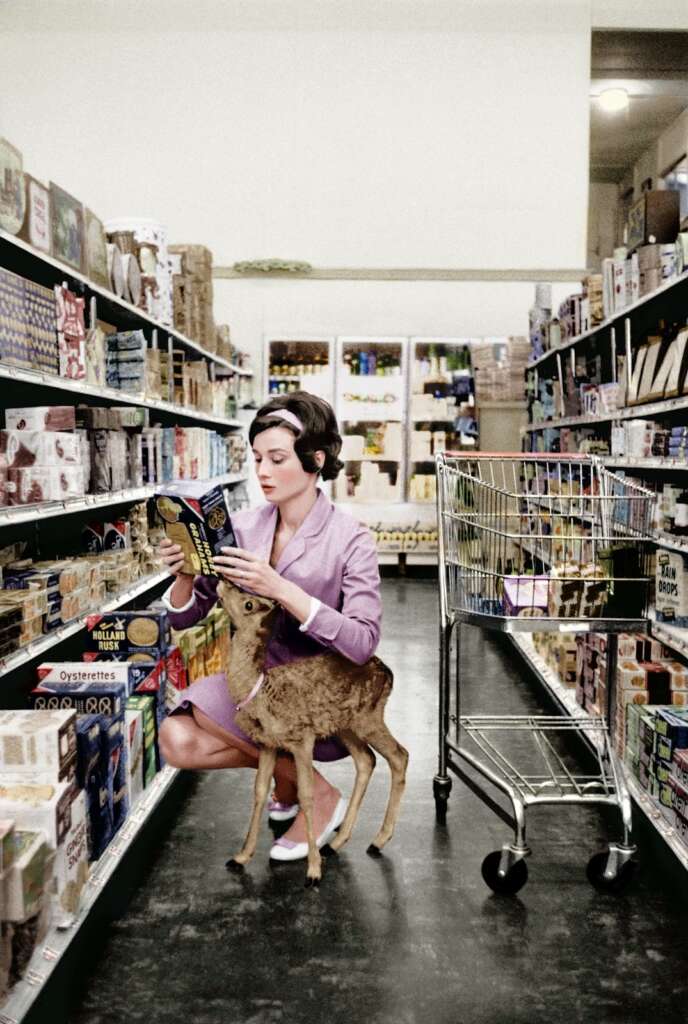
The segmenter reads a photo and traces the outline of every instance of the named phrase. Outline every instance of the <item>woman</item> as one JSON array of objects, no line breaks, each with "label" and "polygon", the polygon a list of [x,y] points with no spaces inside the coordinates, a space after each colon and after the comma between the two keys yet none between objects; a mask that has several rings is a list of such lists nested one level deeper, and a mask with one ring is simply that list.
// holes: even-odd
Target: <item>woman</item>
[{"label": "woman", "polygon": [[[266,668],[333,650],[361,665],[373,655],[379,642],[381,614],[377,552],[370,532],[334,506],[317,486],[318,479],[335,479],[343,465],[337,458],[342,443],[332,409],[325,401],[301,391],[272,399],[259,410],[249,430],[258,479],[268,504],[236,513],[231,517],[239,547],[227,547],[213,559],[218,574],[237,586],[278,602],[281,607],[266,654]],[[197,769],[257,767],[258,749],[234,722],[234,709],[223,674],[202,679],[185,691],[180,704],[161,726],[160,741],[164,758],[175,767]],[[193,577],[180,571],[183,562],[181,548],[166,539],[160,546],[160,557],[175,579],[164,599],[174,629],[188,628],[204,618],[217,601],[217,578]],[[294,820],[287,833],[274,843],[270,855],[275,860],[295,860],[307,856],[305,822],[296,802],[295,769],[291,756],[279,756],[275,771],[275,793],[270,805],[271,819]],[[346,804],[338,790],[316,771],[314,783],[314,824],[319,848],[330,840],[345,816]],[[314,757],[320,761],[338,760],[348,754],[336,737],[316,743]]]}]

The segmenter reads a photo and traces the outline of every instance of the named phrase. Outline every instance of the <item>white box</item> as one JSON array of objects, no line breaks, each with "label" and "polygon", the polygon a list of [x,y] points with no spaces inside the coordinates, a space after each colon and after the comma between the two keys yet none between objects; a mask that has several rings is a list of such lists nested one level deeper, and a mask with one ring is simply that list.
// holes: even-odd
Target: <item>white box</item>
[{"label": "white box", "polygon": [[0,817],[14,820],[17,829],[43,832],[49,845],[55,850],[71,828],[71,809],[73,790],[71,784],[65,783],[54,784],[31,782],[22,776],[4,772],[0,777]]},{"label": "white box", "polygon": [[80,789],[71,804],[71,824],[56,852],[54,867],[56,909],[59,923],[64,923],[75,915],[78,910],[82,891],[88,878],[89,868],[87,801],[85,792]]},{"label": "white box", "polygon": [[13,835],[14,858],[3,877],[3,920],[20,923],[37,914],[44,903],[50,887],[53,860],[53,856],[42,833],[29,830],[16,830]]},{"label": "white box", "polygon": [[125,713],[125,742],[127,762],[126,770],[127,774],[127,783],[129,794],[129,803],[130,809],[143,791],[143,766],[144,750],[143,727],[143,711],[127,709]]},{"label": "white box", "polygon": [[[34,782],[56,783],[66,778],[76,757],[76,713],[68,710],[39,711],[35,710],[1,710],[0,715],[0,772],[25,776]],[[0,784],[4,779],[0,773]]]}]

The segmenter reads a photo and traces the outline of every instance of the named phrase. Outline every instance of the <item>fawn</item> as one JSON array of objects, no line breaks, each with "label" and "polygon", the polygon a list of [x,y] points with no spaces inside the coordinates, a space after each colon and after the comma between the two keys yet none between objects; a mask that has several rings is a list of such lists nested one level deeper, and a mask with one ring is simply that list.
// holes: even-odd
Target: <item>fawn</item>
[{"label": "fawn", "polygon": [[375,750],[387,760],[391,774],[391,790],[382,826],[367,852],[377,854],[392,837],[405,784],[408,753],[391,734],[384,721],[384,709],[392,688],[393,675],[377,656],[360,666],[335,652],[305,658],[263,672],[265,649],[271,633],[271,619],[279,606],[274,601],[243,592],[227,582],[221,582],[217,594],[234,627],[227,675],[231,699],[240,707],[235,721],[260,747],[252,817],[243,848],[230,862],[240,867],[249,862],[255,851],[261,816],[267,798],[278,750],[291,752],[296,763],[298,798],[305,817],[308,845],[306,886],[319,883],[323,869],[313,827],[313,748],[316,738],[337,735],[352,755],[356,771],[354,789],[339,833],[329,846],[337,852],[350,838],[365,791],[375,766]]}]

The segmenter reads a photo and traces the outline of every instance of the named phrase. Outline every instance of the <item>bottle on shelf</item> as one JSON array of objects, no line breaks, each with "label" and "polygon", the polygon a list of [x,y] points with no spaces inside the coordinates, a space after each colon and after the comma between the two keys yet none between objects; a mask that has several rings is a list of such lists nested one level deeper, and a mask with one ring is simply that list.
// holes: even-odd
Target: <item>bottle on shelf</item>
[{"label": "bottle on shelf", "polygon": [[359,357],[359,353],[354,350],[351,354],[351,370],[352,374],[358,376],[360,373]]},{"label": "bottle on shelf", "polygon": [[376,352],[372,351],[368,353],[368,373],[371,375],[376,374]]},{"label": "bottle on shelf", "polygon": [[343,354],[343,361],[344,369],[346,373],[351,374],[354,372],[352,366],[352,353],[346,349]]},{"label": "bottle on shelf", "polygon": [[359,373],[362,375],[368,375],[368,354],[364,351],[359,351]]}]

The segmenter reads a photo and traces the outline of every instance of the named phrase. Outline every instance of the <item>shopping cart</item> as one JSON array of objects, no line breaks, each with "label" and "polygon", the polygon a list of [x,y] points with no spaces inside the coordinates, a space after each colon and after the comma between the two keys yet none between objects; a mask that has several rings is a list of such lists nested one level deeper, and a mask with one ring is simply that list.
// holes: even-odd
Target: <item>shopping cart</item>
[{"label": "shopping cart", "polygon": [[[543,804],[601,804],[619,809],[624,837],[590,859],[587,870],[589,880],[600,890],[616,892],[624,888],[634,871],[630,797],[620,762],[613,749],[608,728],[609,708],[616,708],[615,683],[618,632],[646,632],[651,563],[650,521],[653,493],[620,474],[612,474],[595,457],[447,453],[436,456],[439,545],[440,637],[439,766],[434,785],[437,821],[445,823],[452,771],[513,829],[514,840],[486,857],[481,867],[485,883],[497,893],[514,894],[527,882],[526,808]],[[596,713],[565,716],[460,714],[460,623],[513,634],[528,632],[607,633],[606,699]],[[593,753],[592,769],[581,775],[566,754],[565,739],[573,733],[586,736]],[[485,781],[510,798],[511,813],[485,788]],[[514,752],[529,757],[536,770],[516,767]],[[512,753],[510,759],[499,748],[505,738]]]}]

